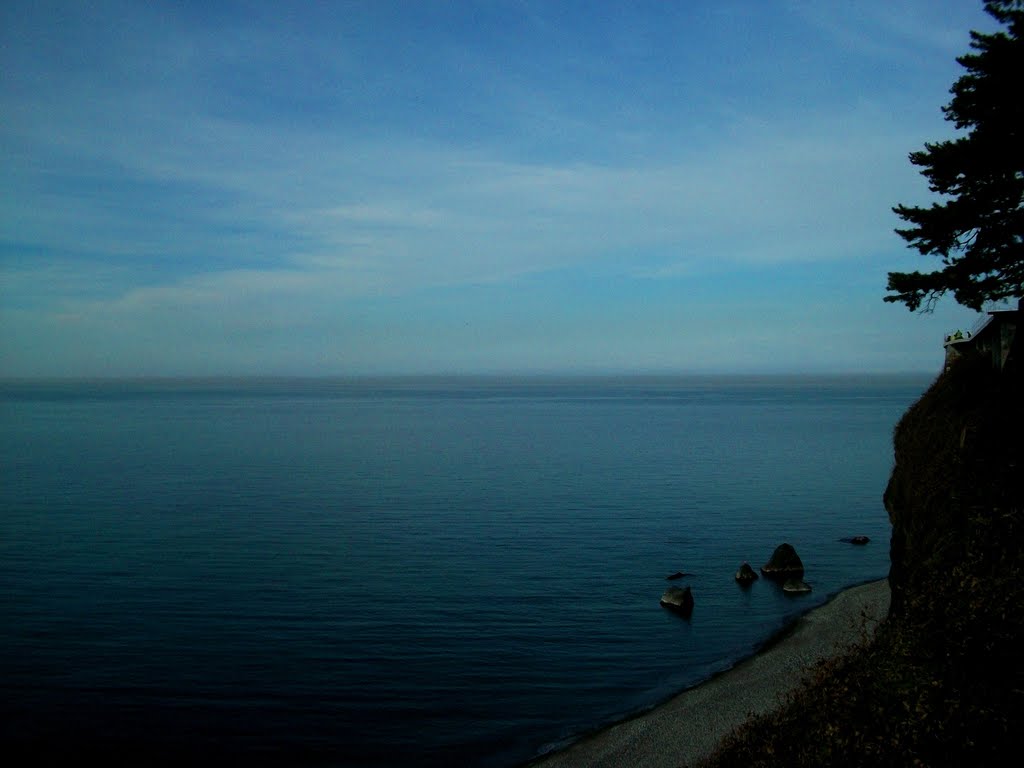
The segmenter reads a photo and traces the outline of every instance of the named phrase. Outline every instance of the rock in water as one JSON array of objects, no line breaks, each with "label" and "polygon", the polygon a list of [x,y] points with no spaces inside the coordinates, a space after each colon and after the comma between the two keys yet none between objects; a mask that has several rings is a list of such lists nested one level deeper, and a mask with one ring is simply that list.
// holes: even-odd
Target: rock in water
[{"label": "rock in water", "polygon": [[741,584],[749,584],[760,578],[755,570],[750,566],[748,562],[744,562],[735,574],[735,580]]},{"label": "rock in water", "polygon": [[663,607],[688,617],[691,613],[694,605],[691,588],[669,587],[664,593],[661,598],[660,603]]},{"label": "rock in water", "polygon": [[782,588],[784,592],[793,594],[802,593],[807,593],[812,591],[811,587],[806,583],[798,578],[788,578],[784,583]]},{"label": "rock in water", "polygon": [[684,572],[676,572],[666,577],[666,580],[676,580],[684,577],[685,576],[692,575]]},{"label": "rock in water", "polygon": [[862,535],[857,535],[859,536],[847,537],[841,539],[842,542],[857,545],[865,545],[870,541],[869,537]]},{"label": "rock in water", "polygon": [[795,549],[789,543],[783,543],[776,548],[768,563],[761,567],[761,572],[767,577],[777,579],[785,579],[789,577],[799,577],[803,575],[804,569],[802,562]]}]

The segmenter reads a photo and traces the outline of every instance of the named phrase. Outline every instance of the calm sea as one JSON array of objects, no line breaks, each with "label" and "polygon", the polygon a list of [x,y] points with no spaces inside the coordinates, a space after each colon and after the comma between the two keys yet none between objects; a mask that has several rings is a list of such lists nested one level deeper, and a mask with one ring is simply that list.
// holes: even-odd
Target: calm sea
[{"label": "calm sea", "polygon": [[[880,499],[892,464],[891,428],[929,383],[925,377],[593,379],[221,380],[0,384],[0,735],[10,749],[180,758],[183,763],[226,758],[286,765],[511,766],[645,708],[737,662],[797,616],[847,586],[887,575],[889,527]],[[814,593],[793,599],[763,579],[744,591],[731,578],[742,560],[760,566],[782,540],[797,546]],[[659,596],[669,584],[690,584],[697,606],[688,621],[659,608]],[[864,548],[838,541],[859,533],[872,539]],[[680,581],[664,580],[676,570],[693,574]]]}]

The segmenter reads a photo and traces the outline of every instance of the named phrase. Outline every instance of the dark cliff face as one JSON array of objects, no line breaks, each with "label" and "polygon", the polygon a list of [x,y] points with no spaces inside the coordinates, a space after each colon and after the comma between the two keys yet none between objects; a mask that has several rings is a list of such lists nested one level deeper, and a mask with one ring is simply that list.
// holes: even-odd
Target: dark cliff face
[{"label": "dark cliff face", "polygon": [[[947,611],[965,610],[955,602],[968,598],[974,588],[980,592],[1003,589],[1016,595],[1024,586],[1012,580],[1024,574],[1021,552],[1024,547],[1022,514],[1024,465],[1021,460],[1023,432],[1021,376],[1014,370],[995,372],[988,357],[976,356],[957,360],[904,415],[894,432],[895,466],[883,498],[892,524],[890,584],[893,590],[892,615],[941,622]],[[970,605],[985,612],[991,607]],[[1008,606],[991,606],[996,612]]]}]

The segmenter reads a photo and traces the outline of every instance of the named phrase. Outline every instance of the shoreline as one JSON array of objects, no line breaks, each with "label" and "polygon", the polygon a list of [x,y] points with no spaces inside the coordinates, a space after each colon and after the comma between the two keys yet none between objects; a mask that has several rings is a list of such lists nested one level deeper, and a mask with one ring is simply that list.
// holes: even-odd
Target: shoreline
[{"label": "shoreline", "polygon": [[806,672],[821,660],[838,656],[860,641],[865,630],[872,632],[888,613],[890,594],[887,578],[844,589],[817,608],[812,609],[772,637],[758,651],[726,670],[642,713],[586,735],[567,746],[532,759],[524,768],[642,767],[647,768],[693,766],[710,756],[727,734],[753,716],[771,711],[780,705],[787,694],[802,684]]}]

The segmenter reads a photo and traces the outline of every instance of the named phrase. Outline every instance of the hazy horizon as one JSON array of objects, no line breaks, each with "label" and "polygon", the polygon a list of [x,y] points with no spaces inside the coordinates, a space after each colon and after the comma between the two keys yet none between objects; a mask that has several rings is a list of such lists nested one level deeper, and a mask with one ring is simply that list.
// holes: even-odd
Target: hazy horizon
[{"label": "hazy horizon", "polygon": [[537,384],[547,385],[614,384],[661,386],[670,387],[697,383],[780,382],[819,382],[826,383],[913,380],[925,382],[939,375],[938,371],[904,371],[882,372],[861,371],[809,372],[638,372],[634,371],[572,372],[543,371],[529,372],[460,372],[292,375],[282,374],[136,375],[126,376],[46,376],[0,377],[0,386],[34,385],[100,385],[165,384],[230,386],[263,385],[343,385],[368,386],[375,384],[442,386],[462,384],[509,386]]}]

